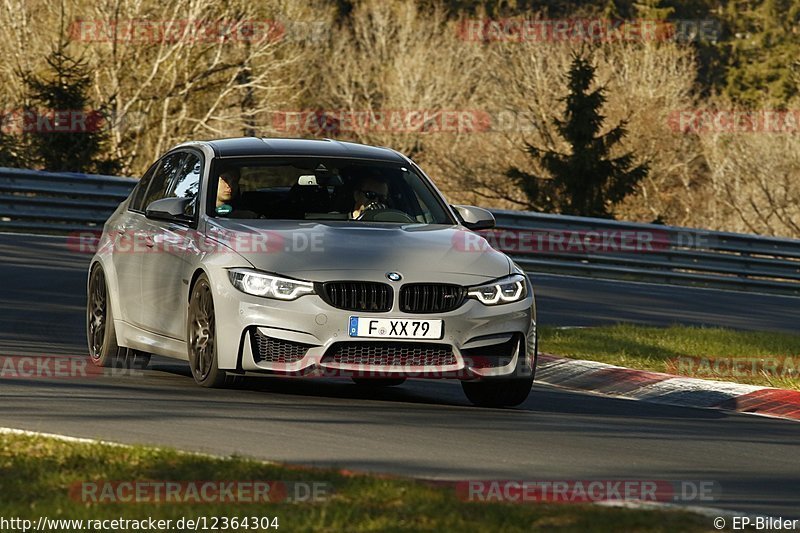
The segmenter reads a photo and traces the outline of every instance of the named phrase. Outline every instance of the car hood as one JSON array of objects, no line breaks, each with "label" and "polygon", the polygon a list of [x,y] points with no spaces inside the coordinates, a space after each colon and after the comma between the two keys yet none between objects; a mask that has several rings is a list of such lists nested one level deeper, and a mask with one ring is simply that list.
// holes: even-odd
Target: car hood
[{"label": "car hood", "polygon": [[387,272],[399,272],[405,282],[420,281],[444,281],[460,284],[469,284],[498,278],[511,273],[511,262],[504,254],[492,248],[482,236],[458,226],[415,224],[408,225],[327,221],[292,221],[215,219],[208,222],[207,234],[224,243],[242,256],[257,269],[313,281],[344,279],[383,280]]}]

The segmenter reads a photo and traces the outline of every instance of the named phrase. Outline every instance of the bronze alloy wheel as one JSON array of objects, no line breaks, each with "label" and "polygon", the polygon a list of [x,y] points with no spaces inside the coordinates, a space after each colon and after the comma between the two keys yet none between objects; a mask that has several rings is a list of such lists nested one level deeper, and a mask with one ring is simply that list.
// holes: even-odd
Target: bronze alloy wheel
[{"label": "bronze alloy wheel", "polygon": [[105,367],[113,367],[120,366],[121,362],[119,357],[120,349],[117,342],[106,277],[103,268],[98,264],[93,267],[89,280],[87,290],[86,324],[87,340],[90,362],[96,366]]},{"label": "bronze alloy wheel", "polygon": [[106,338],[106,332],[108,321],[108,299],[104,273],[101,267],[96,267],[92,272],[90,279],[88,292],[87,315],[87,332],[90,357],[95,364],[99,364],[102,357]]},{"label": "bronze alloy wheel", "polygon": [[187,338],[189,361],[193,377],[198,384],[207,387],[222,387],[233,383],[237,377],[218,368],[216,336],[216,324],[212,290],[207,277],[204,273],[197,280],[193,287],[190,298],[187,325]]},{"label": "bronze alloy wheel", "polygon": [[150,359],[150,353],[118,346],[116,336],[107,282],[103,268],[99,264],[94,266],[89,279],[87,294],[87,314],[86,327],[90,361],[97,366],[122,368],[142,370],[148,366]]}]

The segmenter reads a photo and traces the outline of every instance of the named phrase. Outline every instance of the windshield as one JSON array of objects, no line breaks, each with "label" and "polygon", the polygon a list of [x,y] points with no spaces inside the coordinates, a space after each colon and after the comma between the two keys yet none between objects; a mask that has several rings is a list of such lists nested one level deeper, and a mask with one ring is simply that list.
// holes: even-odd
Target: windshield
[{"label": "windshield", "polygon": [[454,224],[444,204],[427,182],[408,165],[384,162],[356,160],[302,157],[298,158],[248,158],[221,160],[216,164],[209,182],[212,216],[227,218],[310,220],[352,220],[372,222],[440,224]]}]

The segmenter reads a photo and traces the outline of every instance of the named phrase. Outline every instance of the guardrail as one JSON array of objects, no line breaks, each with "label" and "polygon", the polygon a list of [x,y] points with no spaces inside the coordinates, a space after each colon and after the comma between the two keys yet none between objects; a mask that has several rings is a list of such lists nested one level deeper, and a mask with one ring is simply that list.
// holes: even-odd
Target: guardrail
[{"label": "guardrail", "polygon": [[[657,225],[516,211],[492,210],[498,222],[496,229],[482,232],[492,246],[508,253],[525,271],[672,284],[684,284],[800,295],[800,240],[776,238]],[[56,233],[101,229],[104,222],[135,185],[136,179],[71,173],[55,173],[18,169],[0,168],[0,231],[16,231]],[[477,241],[463,245],[480,245]]]},{"label": "guardrail", "polygon": [[673,284],[752,290],[790,295],[800,295],[800,240],[787,239],[650,224],[633,223],[610,220],[526,212],[494,210],[498,228],[486,234],[492,246],[507,252],[526,271]]},{"label": "guardrail", "polygon": [[55,173],[20,169],[0,168],[0,230],[58,233],[83,230],[90,228],[100,228],[119,203],[127,197],[137,180],[131,178],[73,173]]}]

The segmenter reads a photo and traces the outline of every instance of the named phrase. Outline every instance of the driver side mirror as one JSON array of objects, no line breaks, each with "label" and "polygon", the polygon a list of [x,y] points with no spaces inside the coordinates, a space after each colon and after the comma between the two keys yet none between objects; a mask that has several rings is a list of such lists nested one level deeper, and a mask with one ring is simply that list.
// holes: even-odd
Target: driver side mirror
[{"label": "driver side mirror", "polygon": [[145,212],[145,216],[150,219],[185,222],[189,221],[191,217],[186,215],[186,209],[194,200],[194,198],[185,198],[171,197],[169,198],[164,198],[154,201],[148,205]]},{"label": "driver side mirror", "polygon": [[485,209],[473,206],[455,205],[450,206],[454,209],[463,226],[471,230],[489,229],[495,227],[496,222],[492,213]]}]

